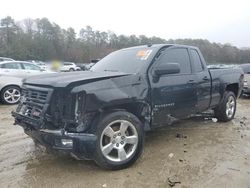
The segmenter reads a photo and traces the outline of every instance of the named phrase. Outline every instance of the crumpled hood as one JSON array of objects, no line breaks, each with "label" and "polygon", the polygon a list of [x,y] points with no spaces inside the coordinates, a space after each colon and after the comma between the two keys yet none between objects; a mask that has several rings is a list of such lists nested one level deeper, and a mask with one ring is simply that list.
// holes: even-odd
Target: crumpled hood
[{"label": "crumpled hood", "polygon": [[82,84],[100,80],[129,75],[128,73],[116,72],[110,72],[108,71],[102,72],[82,71],[78,71],[80,72],[71,72],[51,74],[46,74],[35,76],[30,77],[24,80],[24,84],[38,85],[42,85],[56,87],[66,87],[70,85],[71,84],[77,83]]}]

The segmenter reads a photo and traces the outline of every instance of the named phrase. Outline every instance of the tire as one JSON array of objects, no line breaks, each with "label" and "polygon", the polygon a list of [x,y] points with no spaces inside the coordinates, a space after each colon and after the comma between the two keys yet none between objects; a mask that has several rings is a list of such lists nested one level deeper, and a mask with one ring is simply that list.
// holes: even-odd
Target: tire
[{"label": "tire", "polygon": [[219,106],[215,108],[214,113],[215,111],[215,116],[218,120],[223,122],[227,122],[233,119],[236,111],[236,98],[234,93],[230,91],[226,91],[224,94],[222,101],[219,105]]},{"label": "tire", "polygon": [[69,71],[72,72],[75,70],[72,68],[70,68]]},{"label": "tire", "polygon": [[239,97],[240,98],[244,98],[244,92],[242,91]]},{"label": "tire", "polygon": [[2,102],[5,104],[11,105],[16,104],[18,103],[21,97],[21,95],[20,88],[16,86],[9,86],[5,87],[1,92],[1,96],[0,97]]},{"label": "tire", "polygon": [[106,115],[98,124],[96,133],[98,138],[96,145],[96,150],[94,155],[94,159],[97,164],[102,167],[108,169],[113,170],[117,170],[126,168],[133,164],[140,156],[142,153],[144,145],[144,132],[142,124],[138,118],[134,115],[128,112],[124,111],[117,111]]}]

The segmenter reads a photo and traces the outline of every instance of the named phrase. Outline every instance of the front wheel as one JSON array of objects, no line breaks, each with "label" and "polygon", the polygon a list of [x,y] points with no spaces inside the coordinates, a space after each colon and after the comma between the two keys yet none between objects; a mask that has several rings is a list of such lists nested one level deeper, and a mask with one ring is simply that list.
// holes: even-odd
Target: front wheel
[{"label": "front wheel", "polygon": [[108,169],[116,170],[125,168],[131,165],[138,159],[142,152],[144,143],[144,132],[142,124],[138,118],[134,115],[128,112],[124,111],[119,111],[108,114],[98,125],[97,128],[97,133],[98,139],[96,148],[95,159],[96,163],[101,166]]},{"label": "front wheel", "polygon": [[215,108],[214,113],[215,111],[215,117],[220,121],[226,122],[232,120],[234,117],[236,110],[236,98],[234,93],[230,91],[226,91],[223,97],[222,101],[219,106]]}]

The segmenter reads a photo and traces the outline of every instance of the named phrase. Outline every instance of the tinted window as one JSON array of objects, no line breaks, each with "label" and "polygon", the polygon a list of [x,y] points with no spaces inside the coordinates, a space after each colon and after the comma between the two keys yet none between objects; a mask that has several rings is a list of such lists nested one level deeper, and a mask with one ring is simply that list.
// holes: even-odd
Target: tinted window
[{"label": "tinted window", "polygon": [[39,70],[42,69],[38,66],[31,64],[27,63],[23,63],[24,68],[27,70]]},{"label": "tinted window", "polygon": [[2,64],[1,68],[10,69],[22,69],[21,66],[21,64],[19,63],[4,63],[6,64]]},{"label": "tinted window", "polygon": [[191,54],[193,59],[195,72],[202,72],[203,70],[203,68],[201,60],[199,55],[197,51],[192,49],[191,50]]},{"label": "tinted window", "polygon": [[167,51],[160,56],[158,62],[159,60],[160,64],[167,63],[176,63],[180,64],[180,73],[182,74],[191,73],[190,61],[187,49],[181,48],[177,48],[179,49],[172,49]]}]

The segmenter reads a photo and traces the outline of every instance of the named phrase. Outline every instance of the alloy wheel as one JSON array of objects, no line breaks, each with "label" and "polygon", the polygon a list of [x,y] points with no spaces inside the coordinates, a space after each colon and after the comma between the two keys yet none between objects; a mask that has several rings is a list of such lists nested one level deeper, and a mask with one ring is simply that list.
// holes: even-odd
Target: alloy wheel
[{"label": "alloy wheel", "polygon": [[232,96],[230,96],[227,101],[226,106],[226,114],[228,118],[232,118],[233,114],[234,114],[235,108],[236,103],[234,97]]},{"label": "alloy wheel", "polygon": [[6,90],[3,95],[4,99],[7,103],[12,104],[16,103],[20,100],[21,94],[20,95],[20,90],[19,90],[15,88],[10,88]]},{"label": "alloy wheel", "polygon": [[138,135],[137,131],[135,127],[131,122],[124,120],[117,120],[112,122],[103,130],[100,141],[101,151],[104,157],[113,162],[121,162],[126,160],[132,156],[135,152],[137,147],[138,141]]}]

